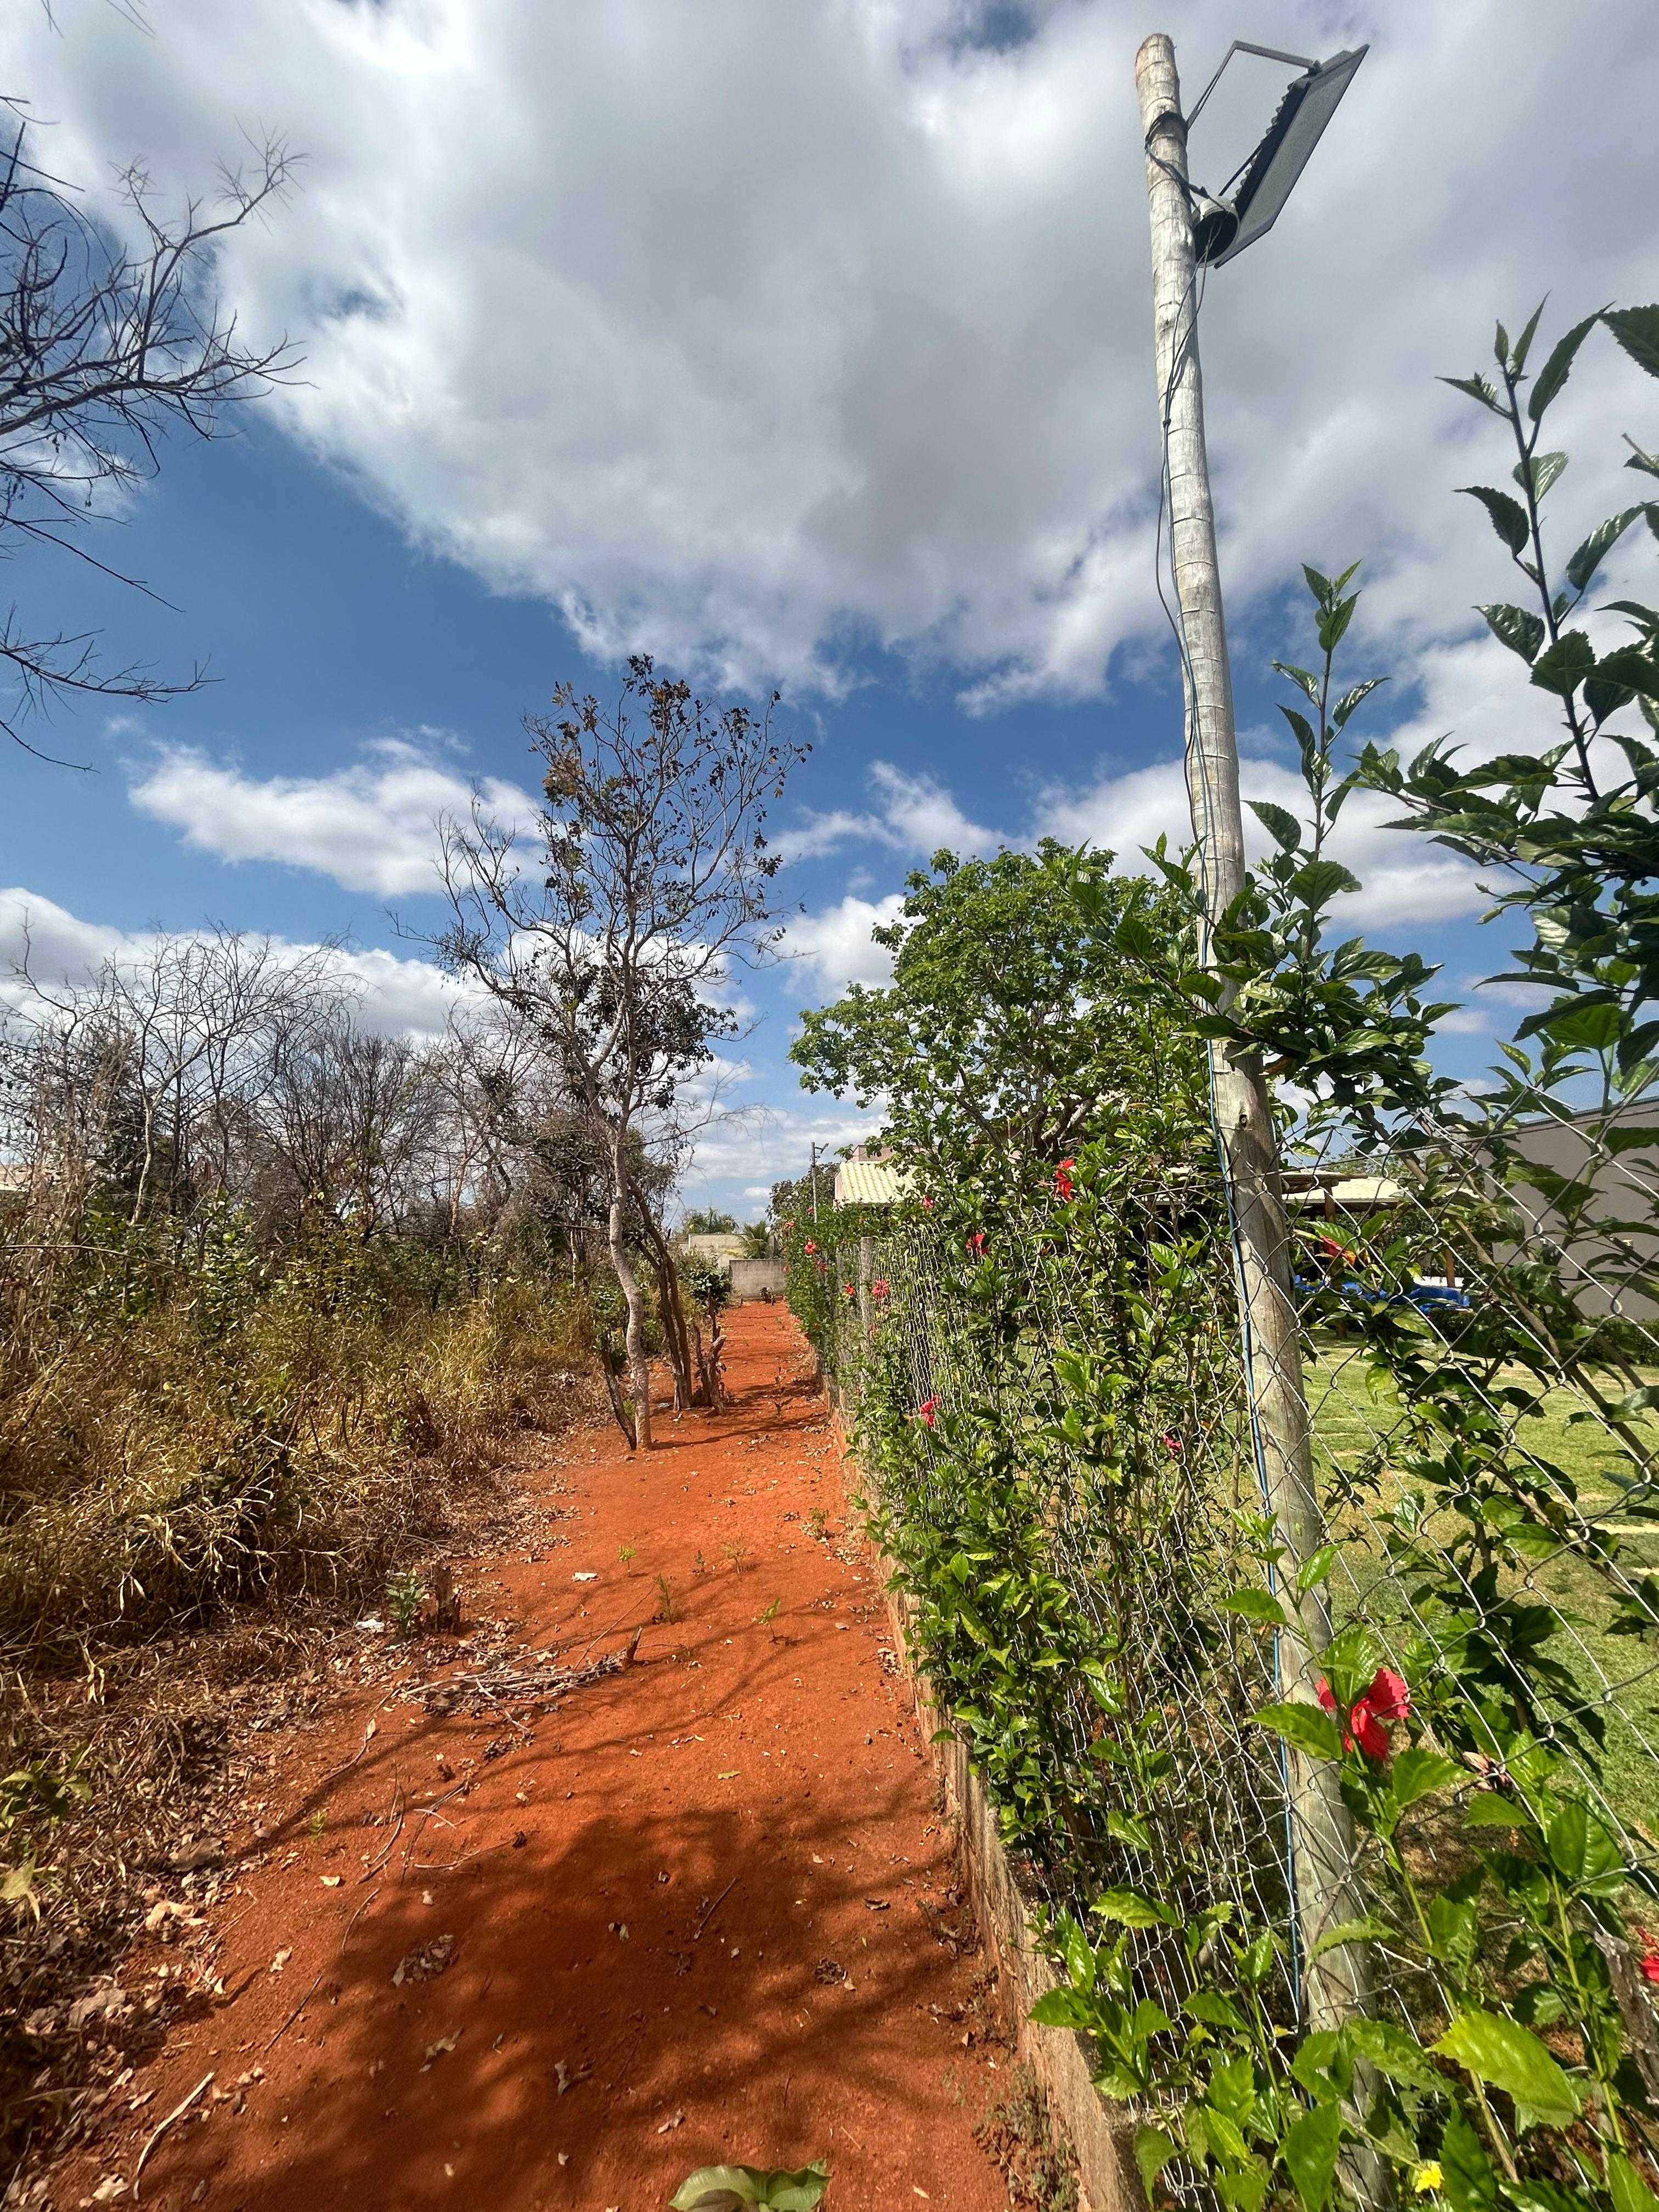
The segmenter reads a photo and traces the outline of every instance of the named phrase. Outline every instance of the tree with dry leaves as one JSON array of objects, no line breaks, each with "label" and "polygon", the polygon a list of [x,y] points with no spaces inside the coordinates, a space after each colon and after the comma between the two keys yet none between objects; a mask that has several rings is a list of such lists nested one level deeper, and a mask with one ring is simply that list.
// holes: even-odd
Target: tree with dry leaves
[{"label": "tree with dry leaves", "polygon": [[773,728],[776,694],[762,711],[710,706],[636,655],[611,707],[562,686],[550,716],[530,715],[525,724],[544,769],[542,804],[530,829],[491,820],[476,803],[470,821],[442,825],[443,872],[453,915],[435,948],[452,971],[473,980],[529,1026],[556,1069],[564,1094],[602,1138],[608,1178],[606,1243],[627,1312],[626,1342],[634,1439],[641,1449],[652,1443],[645,1299],[635,1258],[641,1244],[657,1274],[660,1317],[669,1350],[690,1366],[677,1285],[647,1194],[640,1188],[640,1155],[678,1152],[717,1090],[716,1046],[738,1030],[728,1000],[734,969],[767,959],[779,939],[769,895],[778,863],[763,836],[763,814],[805,747],[781,743]]},{"label": "tree with dry leaves", "polygon": [[[15,102],[9,146],[0,151],[0,555],[41,546],[63,551],[155,599],[148,586],[106,565],[81,540],[90,526],[118,514],[122,501],[157,471],[163,438],[181,429],[207,439],[222,430],[228,409],[266,391],[296,364],[289,342],[249,339],[215,289],[215,262],[225,240],[277,200],[293,175],[293,160],[277,141],[266,142],[246,167],[223,171],[216,194],[167,212],[145,170],[134,166],[119,180],[120,210],[112,228],[92,219],[70,185],[37,165]],[[192,690],[205,680],[203,666],[169,678],[143,662],[107,663],[94,633],[52,618],[26,617],[14,604],[0,619],[0,661],[12,683],[0,730],[31,751],[21,726],[58,699],[77,695],[151,704]]]}]

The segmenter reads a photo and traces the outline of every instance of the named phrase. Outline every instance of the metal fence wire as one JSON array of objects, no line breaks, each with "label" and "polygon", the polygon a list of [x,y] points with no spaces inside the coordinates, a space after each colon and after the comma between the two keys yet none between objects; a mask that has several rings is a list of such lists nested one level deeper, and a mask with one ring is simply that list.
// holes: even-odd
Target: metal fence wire
[{"label": "metal fence wire", "polygon": [[[977,1746],[971,1688],[956,1711],[1048,1906],[1082,1911],[1102,1887],[1121,1883],[1160,1899],[1184,1924],[1219,1902],[1279,1937],[1273,2004],[1291,2030],[1361,2007],[1431,2033],[1448,2011],[1431,1965],[1381,1942],[1314,1955],[1320,1933],[1364,1911],[1376,1846],[1301,1788],[1283,1741],[1251,1722],[1267,1701],[1320,1696],[1319,1663],[1297,1636],[1251,1613],[1250,1590],[1282,1591],[1304,1563],[1273,1556],[1230,1252],[1224,1162],[1199,1153],[1173,1201],[1181,1220],[1126,1252],[1121,1225],[1058,1193],[1002,1212],[986,1245],[961,1251],[914,1206],[873,1237],[823,1232],[836,1288],[822,1346],[848,1405],[872,1505],[915,1591],[918,1559],[937,1577],[975,1526],[965,1499],[981,1475],[1018,1491],[1026,1534],[1057,1589],[1053,1615],[1113,1656],[1128,1711],[1104,1710],[1076,1680],[1032,1717],[1070,1771],[1058,1802],[1024,1799],[1007,1726]],[[1331,1560],[1324,1584],[1333,1631],[1363,1623],[1391,1666],[1455,1689],[1466,1668],[1468,1622],[1538,1620],[1547,1660],[1528,1669],[1534,1732],[1616,1837],[1626,1876],[1647,1886],[1659,1876],[1659,1646],[1650,1634],[1659,1547],[1659,1311],[1651,1297],[1659,1184],[1638,1132],[1659,1105],[1576,1114],[1557,1108],[1498,1132],[1478,1117],[1398,1127],[1389,1141],[1357,1156],[1337,1131],[1287,1147],[1282,1191],[1314,1489]],[[1418,1480],[1423,1403],[1461,1405],[1480,1437],[1467,1494]],[[1431,1887],[1452,1882],[1471,1863],[1468,1841],[1443,1798],[1406,1816],[1400,1844]],[[1089,1394],[1103,1346],[1121,1340],[1125,1272],[1168,1326],[1146,1366]],[[1504,1493],[1527,1504],[1516,1541],[1470,1547],[1470,1498],[1499,1459]],[[1139,1933],[1140,1981],[1170,2005],[1194,1986],[1182,1945],[1156,1928]],[[962,1579],[969,1598],[998,1564],[989,1539]],[[1465,1749],[1471,1792],[1485,1785],[1490,1763]],[[1455,1632],[1435,1591],[1457,1591]],[[1133,1735],[1133,1772],[1117,1747]]]}]

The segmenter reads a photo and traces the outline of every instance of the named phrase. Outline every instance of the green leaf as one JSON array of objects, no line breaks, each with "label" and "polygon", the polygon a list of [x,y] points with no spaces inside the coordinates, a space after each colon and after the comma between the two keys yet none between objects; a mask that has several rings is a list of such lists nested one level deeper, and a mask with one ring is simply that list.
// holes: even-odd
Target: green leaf
[{"label": "green leaf", "polygon": [[1270,1705],[1261,1709],[1252,1717],[1256,1723],[1271,1730],[1307,1756],[1332,1759],[1342,1757],[1341,1736],[1333,1719],[1317,1707],[1299,1702]]},{"label": "green leaf", "polygon": [[1079,1991],[1067,1987],[1057,1987],[1042,1995],[1032,2007],[1029,2017],[1035,2024],[1077,2030],[1087,2030],[1095,2024],[1095,2008]]},{"label": "green leaf", "polygon": [[1169,2163],[1180,2154],[1180,2148],[1164,2130],[1144,2125],[1137,2128],[1133,2139],[1133,2153],[1145,2192],[1150,2201],[1157,2180]]},{"label": "green leaf", "polygon": [[1659,304],[1629,308],[1605,310],[1601,318],[1624,350],[1649,374],[1659,377]]},{"label": "green leaf", "polygon": [[1255,1621],[1280,1626],[1287,1625],[1285,1613],[1280,1602],[1266,1589],[1248,1586],[1235,1591],[1220,1601],[1222,1609]]},{"label": "green leaf", "polygon": [[1465,1827],[1521,1827],[1526,1818],[1526,1812],[1510,1798],[1503,1797],[1493,1790],[1482,1790],[1480,1795],[1465,1804],[1462,1820]]},{"label": "green leaf", "polygon": [[1325,1581],[1340,1553],[1340,1546],[1333,1541],[1322,1546],[1304,1562],[1297,1574],[1297,1588],[1299,1595],[1304,1595]]},{"label": "green leaf", "polygon": [[1540,2121],[1565,2128],[1578,2118],[1581,2102],[1578,2091],[1539,2039],[1515,2021],[1476,2008],[1458,2014],[1432,2049],[1480,2081],[1509,2094],[1516,2105],[1517,2126],[1522,2128]]},{"label": "green leaf", "polygon": [[1362,889],[1358,878],[1341,863],[1326,859],[1306,863],[1292,878],[1291,887],[1293,895],[1310,908],[1319,908],[1337,894],[1355,892]]},{"label": "green leaf", "polygon": [[1106,1814],[1106,1822],[1109,1834],[1115,1840],[1138,1850],[1150,1850],[1152,1843],[1150,1833],[1142,1820],[1114,1807]]},{"label": "green leaf", "polygon": [[1518,376],[1524,368],[1536,330],[1547,299],[1547,295],[1533,313],[1515,343],[1510,364],[1513,373]]},{"label": "green leaf", "polygon": [[1178,1924],[1173,1911],[1126,1888],[1111,1888],[1101,1893],[1091,1908],[1093,1916],[1130,1928],[1145,1928],[1159,1925],[1172,1926]]},{"label": "green leaf", "polygon": [[1334,2101],[1322,2103],[1304,2112],[1287,2129],[1281,2145],[1281,2155],[1305,2212],[1322,2212],[1334,2179],[1341,2139],[1343,2124],[1340,2106]]},{"label": "green leaf", "polygon": [[1490,2212],[1497,2199],[1497,2181],[1494,2171],[1476,2130],[1455,2105],[1448,2118],[1442,2142],[1443,2189],[1451,2212]]},{"label": "green leaf", "polygon": [[1383,1940],[1392,1932],[1385,1923],[1375,1918],[1360,1918],[1333,1925],[1320,1936],[1310,1954],[1310,1964],[1333,1949],[1352,1943]]},{"label": "green leaf", "polygon": [[1644,504],[1638,504],[1607,519],[1581,543],[1568,562],[1565,573],[1570,584],[1581,593],[1587,588],[1604,557],[1628,527],[1644,513]]},{"label": "green leaf", "polygon": [[1607,2159],[1607,2184],[1615,2212],[1659,2212],[1659,2202],[1632,2162],[1620,2154],[1612,2153]]},{"label": "green leaf", "polygon": [[1596,671],[1596,657],[1587,635],[1579,629],[1565,632],[1538,657],[1533,666],[1532,683],[1564,698],[1570,698],[1583,678]]},{"label": "green leaf", "polygon": [[829,2171],[826,2162],[817,2161],[800,2170],[774,2172],[766,2177],[765,2192],[760,2202],[772,2212],[812,2212],[821,2201],[828,2186]]},{"label": "green leaf", "polygon": [[1553,348],[1528,397],[1528,413],[1532,421],[1538,422],[1567,381],[1577,351],[1600,317],[1592,314],[1567,331]]},{"label": "green leaf", "polygon": [[808,2166],[796,2171],[769,2170],[738,2165],[712,2166],[697,2170],[684,2181],[670,2202],[670,2212],[741,2212],[741,2208],[766,2207],[769,2212],[811,2212],[823,2198],[830,2178],[826,2163],[817,2161]]},{"label": "green leaf", "polygon": [[1619,1040],[1626,1018],[1618,1005],[1605,1000],[1587,999],[1581,1002],[1570,1000],[1565,1006],[1551,1011],[1538,1025],[1547,1030],[1553,1042],[1570,1050],[1606,1051]]},{"label": "green leaf", "polygon": [[1503,415],[1505,410],[1498,401],[1495,388],[1487,380],[1477,374],[1468,378],[1440,376],[1437,380],[1472,397],[1496,414]]},{"label": "green leaf", "polygon": [[1634,646],[1618,648],[1601,659],[1596,671],[1597,678],[1637,692],[1649,698],[1659,698],[1659,663]]},{"label": "green leaf", "polygon": [[1525,548],[1530,537],[1530,524],[1525,509],[1510,495],[1488,487],[1467,486],[1456,488],[1462,495],[1475,497],[1485,507],[1495,530],[1512,554],[1518,556]]},{"label": "green leaf", "polygon": [[1527,470],[1530,468],[1534,501],[1540,501],[1567,466],[1569,457],[1565,452],[1553,452],[1532,456],[1529,462],[1516,464],[1511,472],[1515,479],[1525,490],[1527,481]]},{"label": "green leaf", "polygon": [[1453,1759],[1422,1747],[1415,1747],[1403,1750],[1394,1761],[1389,1774],[1395,1802],[1402,1809],[1435,1791],[1469,1779],[1466,1771]]},{"label": "green leaf", "polygon": [[1302,824],[1285,809],[1272,803],[1250,801],[1251,809],[1267,829],[1277,844],[1286,853],[1297,851],[1301,844]]},{"label": "green leaf", "polygon": [[1444,2081],[1431,2063],[1428,2054],[1414,2038],[1389,2021],[1359,2016],[1346,2022],[1342,2030],[1351,2050],[1390,2079],[1410,2087],[1430,2089],[1444,2088]]},{"label": "green leaf", "polygon": [[1546,626],[1540,617],[1506,603],[1490,603],[1478,607],[1495,635],[1530,665],[1546,638]]}]

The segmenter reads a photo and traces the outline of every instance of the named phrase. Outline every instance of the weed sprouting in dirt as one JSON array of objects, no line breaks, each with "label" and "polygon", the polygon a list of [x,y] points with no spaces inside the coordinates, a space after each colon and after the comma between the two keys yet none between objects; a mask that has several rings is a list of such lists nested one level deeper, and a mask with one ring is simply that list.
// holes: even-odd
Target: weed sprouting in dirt
[{"label": "weed sprouting in dirt", "polygon": [[672,1583],[666,1574],[659,1572],[654,1580],[658,1595],[658,1605],[653,1617],[660,1622],[672,1622],[676,1617],[675,1600]]},{"label": "weed sprouting in dirt", "polygon": [[418,1628],[426,1595],[425,1587],[420,1576],[412,1570],[405,1570],[388,1578],[386,1594],[386,1612],[395,1633],[404,1638],[411,1638]]}]

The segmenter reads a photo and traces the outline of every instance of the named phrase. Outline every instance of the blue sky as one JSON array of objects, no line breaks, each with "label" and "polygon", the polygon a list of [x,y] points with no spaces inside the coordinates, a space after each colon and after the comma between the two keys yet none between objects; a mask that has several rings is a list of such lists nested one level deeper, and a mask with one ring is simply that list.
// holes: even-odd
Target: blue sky
[{"label": "blue sky", "polygon": [[[1134,847],[1178,820],[1179,699],[1152,568],[1156,457],[1146,227],[1129,66],[1142,21],[1116,0],[982,14],[957,2],[709,7],[693,50],[672,0],[588,12],[507,0],[246,0],[232,19],[206,0],[152,0],[146,33],[96,0],[59,0],[56,28],[11,10],[0,51],[49,131],[54,165],[98,198],[112,164],[145,152],[165,188],[198,184],[252,126],[283,128],[308,159],[292,201],[225,259],[220,280],[252,330],[289,329],[307,356],[302,383],[244,416],[233,439],[167,448],[161,477],[94,544],[177,605],[170,613],[64,559],[15,557],[5,580],[21,609],[106,631],[110,653],[179,671],[205,655],[216,681],[162,708],[64,713],[28,733],[94,772],[8,757],[0,928],[31,925],[66,973],[126,936],[220,921],[300,942],[349,939],[377,1019],[430,1024],[441,996],[406,935],[437,921],[427,884],[432,817],[479,780],[504,797],[529,774],[519,718],[564,679],[604,693],[639,646],[723,697],[777,684],[812,751],[778,813],[793,958],[758,981],[738,1095],[757,1110],[705,1144],[694,1189],[752,1214],[765,1183],[853,1130],[848,1113],[799,1094],[784,1060],[793,1012],[878,965],[867,932],[926,852],[1054,834]],[[1274,234],[1212,283],[1202,331],[1248,791],[1286,795],[1269,656],[1302,647],[1296,564],[1367,556],[1375,586],[1353,642],[1354,671],[1395,674],[1370,728],[1497,745],[1531,709],[1469,605],[1509,591],[1496,541],[1452,487],[1504,465],[1435,372],[1476,366],[1497,313],[1517,320],[1553,285],[1561,320],[1640,289],[1648,70],[1659,34],[1645,5],[1340,8],[1297,0],[1244,23],[1216,4],[1181,8],[1172,26],[1194,83],[1238,33],[1310,52],[1375,40],[1353,94]],[[1355,813],[1352,857],[1369,887],[1355,919],[1444,959],[1455,988],[1486,967],[1468,875]],[[1617,501],[1610,425],[1650,434],[1639,383],[1604,346],[1563,401],[1563,536]],[[1273,70],[1234,86],[1234,64],[1194,158],[1224,173],[1278,95]],[[1491,1056],[1473,1016],[1445,1044],[1461,1073]]]}]

